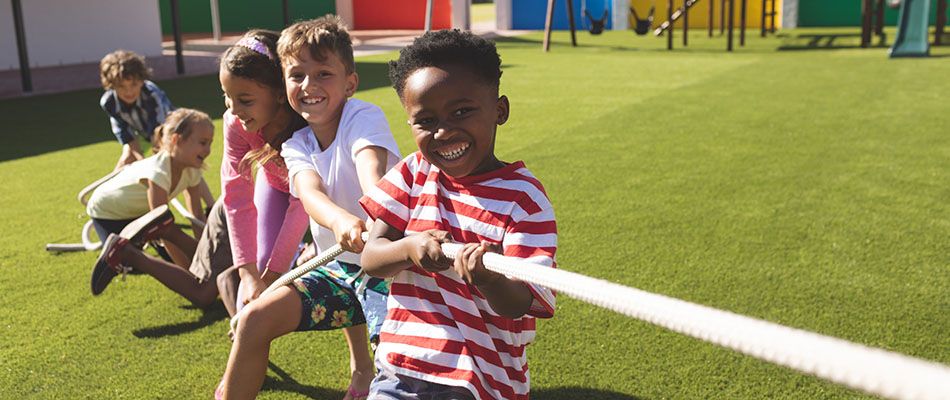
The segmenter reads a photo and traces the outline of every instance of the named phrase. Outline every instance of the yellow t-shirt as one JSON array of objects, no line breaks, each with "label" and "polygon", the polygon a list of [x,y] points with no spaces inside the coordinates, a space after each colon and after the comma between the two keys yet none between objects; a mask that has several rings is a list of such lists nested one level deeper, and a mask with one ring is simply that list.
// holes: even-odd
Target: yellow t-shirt
[{"label": "yellow t-shirt", "polygon": [[86,212],[91,217],[99,219],[120,220],[139,218],[150,210],[147,195],[147,184],[144,180],[151,181],[168,192],[168,200],[173,199],[186,189],[200,184],[202,175],[201,170],[197,168],[187,167],[182,171],[182,175],[176,187],[171,189],[171,160],[168,152],[162,151],[154,155],[133,163],[124,168],[121,172],[95,189],[88,200]]}]

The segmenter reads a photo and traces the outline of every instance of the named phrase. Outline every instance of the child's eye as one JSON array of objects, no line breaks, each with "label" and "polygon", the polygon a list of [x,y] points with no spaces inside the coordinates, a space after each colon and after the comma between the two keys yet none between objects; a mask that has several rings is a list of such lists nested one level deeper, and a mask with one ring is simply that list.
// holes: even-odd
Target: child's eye
[{"label": "child's eye", "polygon": [[303,74],[299,73],[291,73],[290,75],[289,73],[289,78],[295,81],[299,81],[303,79]]},{"label": "child's eye", "polygon": [[435,122],[435,118],[422,118],[415,120],[414,124],[421,127],[426,127],[431,125]]},{"label": "child's eye", "polygon": [[461,108],[459,109],[454,111],[453,114],[455,116],[460,116],[464,115],[468,113],[473,110],[470,108]]},{"label": "child's eye", "polygon": [[323,77],[329,77],[333,75],[331,72],[326,71],[322,71],[318,73],[318,76]]}]

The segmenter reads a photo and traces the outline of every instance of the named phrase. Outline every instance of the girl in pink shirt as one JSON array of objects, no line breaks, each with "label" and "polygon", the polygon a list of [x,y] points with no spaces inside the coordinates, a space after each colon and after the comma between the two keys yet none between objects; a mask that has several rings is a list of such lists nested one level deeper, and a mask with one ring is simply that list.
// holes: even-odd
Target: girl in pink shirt
[{"label": "girl in pink shirt", "polygon": [[223,198],[234,264],[241,278],[235,305],[232,297],[224,301],[231,315],[246,303],[256,298],[265,288],[282,274],[289,271],[300,242],[308,226],[309,219],[300,201],[289,193],[287,168],[279,154],[282,143],[296,131],[306,125],[305,121],[290,108],[286,98],[280,62],[276,55],[276,42],[279,36],[275,31],[252,30],[222,55],[219,77],[228,110],[224,115],[224,155],[220,171]]}]

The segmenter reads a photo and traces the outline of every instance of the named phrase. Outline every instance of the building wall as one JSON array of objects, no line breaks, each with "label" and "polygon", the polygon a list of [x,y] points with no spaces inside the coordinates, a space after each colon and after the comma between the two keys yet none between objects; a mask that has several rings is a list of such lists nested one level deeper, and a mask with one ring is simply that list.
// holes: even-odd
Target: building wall
[{"label": "building wall", "polygon": [[[90,0],[74,1],[52,0],[21,0],[29,63],[31,67],[38,67],[93,62],[97,62],[106,54],[120,48],[134,51],[144,56],[159,56],[162,52],[158,4],[153,0]],[[0,18],[11,22],[0,24],[0,70],[20,69],[10,1],[0,5]]]},{"label": "building wall", "polygon": [[[218,0],[221,28],[221,32],[244,32],[253,28],[279,30],[283,29],[283,0]],[[178,8],[182,33],[212,33],[212,26],[210,0],[178,0]],[[334,14],[337,8],[334,1],[288,0],[291,22],[315,18],[328,14]],[[163,36],[173,34],[172,27],[170,0],[158,0],[161,13],[161,27]]]}]

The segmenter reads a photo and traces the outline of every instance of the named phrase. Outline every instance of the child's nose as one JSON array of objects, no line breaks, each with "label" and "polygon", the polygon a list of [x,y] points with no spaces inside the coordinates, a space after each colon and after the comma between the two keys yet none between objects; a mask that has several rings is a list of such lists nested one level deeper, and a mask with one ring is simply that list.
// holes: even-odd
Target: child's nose
[{"label": "child's nose", "polygon": [[447,140],[453,137],[455,130],[446,124],[440,124],[437,128],[435,134],[433,135],[434,139],[439,140]]}]

